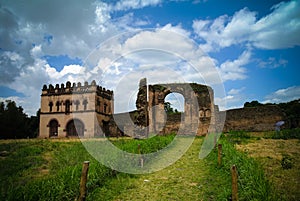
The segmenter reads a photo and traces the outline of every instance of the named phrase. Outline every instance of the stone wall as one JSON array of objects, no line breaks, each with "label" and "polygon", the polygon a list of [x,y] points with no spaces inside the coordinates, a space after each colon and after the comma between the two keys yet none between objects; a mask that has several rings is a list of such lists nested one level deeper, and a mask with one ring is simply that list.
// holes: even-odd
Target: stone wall
[{"label": "stone wall", "polygon": [[167,118],[166,123],[161,133],[161,134],[176,133],[177,133],[180,127],[180,123],[182,122],[182,117],[183,119],[184,114],[180,113],[175,113],[177,114],[171,114],[167,115]]},{"label": "stone wall", "polygon": [[[80,134],[85,137],[93,137],[105,135],[110,136],[129,136],[141,138],[148,137],[149,134],[163,134],[176,133],[181,129],[182,133],[189,134],[189,130],[196,131],[198,135],[205,135],[209,132],[233,131],[265,131],[274,130],[276,122],[287,119],[284,113],[278,106],[273,105],[234,109],[223,112],[219,112],[218,108],[214,103],[213,90],[208,86],[192,83],[182,83],[147,85],[147,79],[142,79],[139,84],[139,90],[136,103],[136,110],[124,113],[114,114],[113,99],[113,91],[108,90],[99,86],[93,80],[89,85],[86,81],[83,85],[68,82],[65,84],[44,86],[42,90],[41,99],[40,132],[39,137],[46,138],[54,136],[61,137],[71,136],[73,130],[72,123],[81,121],[82,127]],[[167,115],[164,109],[164,102],[167,95],[174,92],[182,94],[185,100],[184,109],[185,113]]]},{"label": "stone wall", "polygon": [[277,106],[259,106],[257,107],[241,108],[237,109],[227,110],[226,113],[226,119],[223,131],[226,132],[234,130],[235,131],[267,131],[274,130],[275,126],[275,123],[281,120],[285,120],[285,115],[283,111]]}]

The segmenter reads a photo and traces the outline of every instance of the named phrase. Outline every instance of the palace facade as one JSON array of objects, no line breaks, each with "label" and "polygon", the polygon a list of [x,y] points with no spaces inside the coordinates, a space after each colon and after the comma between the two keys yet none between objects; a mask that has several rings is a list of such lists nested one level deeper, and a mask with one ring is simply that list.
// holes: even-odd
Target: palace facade
[{"label": "palace facade", "polygon": [[85,137],[94,137],[98,135],[100,136],[104,134],[105,130],[107,130],[109,121],[114,111],[113,104],[114,99],[113,96],[113,91],[108,90],[97,85],[95,81],[90,82],[92,83],[85,82],[84,84],[76,83],[67,82],[66,85],[62,84],[61,85],[57,84],[54,86],[50,84],[49,86],[45,85],[43,87],[41,97],[40,127],[39,138],[60,137],[70,137],[74,136]]}]

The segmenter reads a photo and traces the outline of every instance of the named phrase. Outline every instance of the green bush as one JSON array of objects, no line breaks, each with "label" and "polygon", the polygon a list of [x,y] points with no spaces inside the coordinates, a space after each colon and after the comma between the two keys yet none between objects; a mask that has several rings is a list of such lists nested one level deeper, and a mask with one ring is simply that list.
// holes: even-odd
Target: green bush
[{"label": "green bush", "polygon": [[284,155],[281,161],[281,165],[283,169],[291,169],[292,167],[292,158],[290,156],[286,155]]}]

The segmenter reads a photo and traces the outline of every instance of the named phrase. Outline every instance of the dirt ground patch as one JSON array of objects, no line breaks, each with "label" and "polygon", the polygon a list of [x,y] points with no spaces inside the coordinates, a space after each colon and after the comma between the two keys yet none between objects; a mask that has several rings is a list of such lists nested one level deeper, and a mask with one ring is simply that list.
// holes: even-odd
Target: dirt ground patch
[{"label": "dirt ground patch", "polygon": [[[236,145],[237,149],[246,153],[251,157],[256,158],[262,165],[265,171],[266,175],[273,185],[276,190],[281,195],[283,200],[300,200],[300,157],[299,159],[300,151],[300,140],[293,139],[289,140],[275,139],[263,139],[252,142],[247,144]],[[282,159],[288,157],[291,161],[292,167],[289,169],[284,169],[282,165]]]}]

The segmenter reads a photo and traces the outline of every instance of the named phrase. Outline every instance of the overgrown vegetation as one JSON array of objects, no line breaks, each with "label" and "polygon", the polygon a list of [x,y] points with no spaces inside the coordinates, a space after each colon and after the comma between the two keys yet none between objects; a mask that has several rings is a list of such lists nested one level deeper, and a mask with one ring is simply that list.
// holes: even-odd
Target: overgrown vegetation
[{"label": "overgrown vegetation", "polygon": [[152,153],[162,149],[168,145],[170,143],[171,143],[175,136],[175,134],[169,134],[171,135],[159,136],[155,136],[148,139],[138,140],[131,140],[127,139],[113,140],[112,143],[119,148],[130,153],[140,154],[139,153],[138,146],[140,146],[141,155],[142,154]]},{"label": "overgrown vegetation", "polygon": [[300,128],[296,128],[292,129],[285,129],[278,131],[271,132],[271,136],[270,134],[269,138],[276,139],[300,139]]},{"label": "overgrown vegetation", "polygon": [[112,170],[109,169],[96,162],[86,151],[80,142],[54,142],[46,140],[30,140],[28,141],[17,141],[9,143],[5,143],[1,144],[1,152],[5,150],[9,154],[5,157],[1,157],[0,169],[1,169],[0,177],[1,179],[0,184],[1,188],[0,195],[0,200],[73,200],[79,195],[79,185],[82,163],[85,159],[91,161],[88,187],[91,191],[100,186],[113,175]]},{"label": "overgrown vegetation", "polygon": [[237,144],[235,145],[236,149],[253,158],[263,167],[265,175],[268,179],[272,185],[277,195],[277,199],[280,200],[298,201],[300,198],[300,183],[298,182],[300,178],[300,164],[299,153],[300,155],[299,139],[279,139],[277,134],[277,138],[273,138],[275,132],[266,132],[262,133],[250,133],[250,139],[243,140],[243,143]]},{"label": "overgrown vegetation", "polygon": [[[221,185],[216,187],[218,192],[222,192],[219,196],[217,200],[229,200],[231,195],[231,183],[230,168],[234,165],[236,165],[238,172],[238,180],[239,196],[239,200],[277,200],[276,195],[272,190],[270,183],[264,175],[263,169],[259,163],[253,159],[248,157],[244,154],[238,151],[234,148],[234,144],[229,140],[233,138],[227,139],[223,137],[219,142],[222,146],[222,163],[220,168],[217,162],[217,149],[210,153],[210,154],[206,159],[207,164],[210,168],[210,174],[216,177],[222,177]],[[246,135],[242,134],[238,138],[244,137]],[[245,137],[248,138],[248,136]]]},{"label": "overgrown vegetation", "polygon": [[[237,165],[239,176],[239,194],[240,200],[276,200],[275,195],[259,164],[253,159],[240,152],[236,151],[232,143],[228,141],[229,137],[222,137],[220,142],[223,146],[223,158],[221,168],[217,164],[217,151],[215,150],[203,161],[198,158],[199,151],[203,138],[197,138],[184,156],[174,164],[158,172],[142,175],[131,175],[117,172],[98,163],[85,149],[79,140],[72,140],[68,142],[56,140],[31,140],[1,141],[0,148],[0,153],[5,153],[0,158],[0,200],[73,200],[79,195],[79,182],[81,173],[82,161],[91,160],[88,181],[88,200],[155,200],[159,199],[164,200],[226,200],[230,198],[231,192],[230,168],[233,164]],[[146,140],[122,139],[111,141],[117,146],[129,152],[138,153],[137,147],[139,143],[142,153],[154,152],[165,147],[173,140],[174,135],[167,136],[156,136]]]}]

